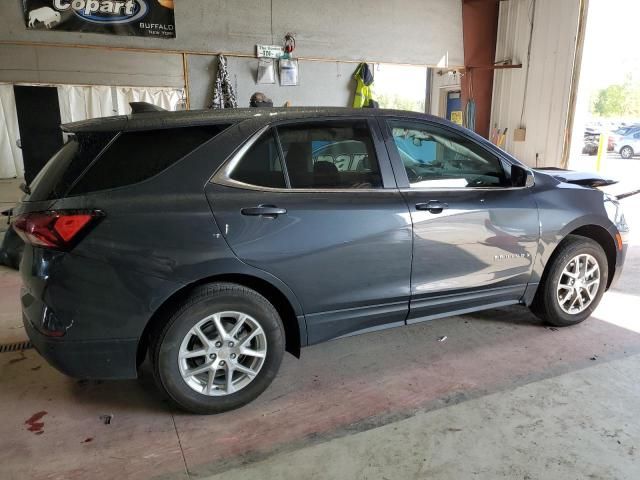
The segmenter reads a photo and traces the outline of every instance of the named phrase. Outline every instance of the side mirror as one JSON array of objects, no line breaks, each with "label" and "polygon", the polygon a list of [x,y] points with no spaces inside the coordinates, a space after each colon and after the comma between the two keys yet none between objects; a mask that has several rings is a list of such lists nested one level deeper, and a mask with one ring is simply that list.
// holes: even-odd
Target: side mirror
[{"label": "side mirror", "polygon": [[515,164],[511,166],[511,178],[512,186],[517,187],[523,187],[528,188],[533,187],[535,183],[534,179],[534,175],[532,171],[519,165]]}]

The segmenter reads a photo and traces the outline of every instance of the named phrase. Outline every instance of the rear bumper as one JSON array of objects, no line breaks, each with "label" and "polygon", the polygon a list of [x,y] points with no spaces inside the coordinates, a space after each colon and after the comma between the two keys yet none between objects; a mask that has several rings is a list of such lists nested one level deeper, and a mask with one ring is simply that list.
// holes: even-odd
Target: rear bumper
[{"label": "rear bumper", "polygon": [[53,366],[67,375],[78,378],[107,379],[121,379],[137,377],[138,345],[149,320],[162,303],[180,286],[176,283],[129,270],[123,266],[109,264],[94,259],[35,248],[26,245],[20,269],[23,282],[21,301],[24,327],[31,341],[40,354]]},{"label": "rear bumper", "polygon": [[40,355],[46,359],[48,363],[64,374],[74,378],[107,379],[128,379],[137,377],[136,359],[138,339],[98,340],[81,341],[77,340],[70,341],[63,338],[53,338],[40,333],[33,325],[27,315],[23,312],[23,322],[25,330],[31,342]]}]

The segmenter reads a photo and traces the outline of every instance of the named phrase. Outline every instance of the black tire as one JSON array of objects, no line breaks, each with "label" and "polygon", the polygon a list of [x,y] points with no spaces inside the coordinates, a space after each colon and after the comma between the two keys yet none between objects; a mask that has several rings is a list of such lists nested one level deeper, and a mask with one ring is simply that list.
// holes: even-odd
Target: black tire
[{"label": "black tire", "polygon": [[[215,414],[241,407],[258,397],[270,384],[278,372],[285,351],[285,333],[280,317],[272,304],[254,290],[232,283],[212,283],[197,288],[167,321],[165,325],[152,336],[150,352],[155,377],[158,385],[175,404],[186,411],[199,414]],[[224,311],[238,311],[249,315],[258,322],[265,334],[267,345],[266,357],[258,373],[249,384],[236,392],[221,396],[210,396],[196,391],[190,387],[182,377],[178,363],[178,353],[183,340],[192,327],[212,313]]]},{"label": "black tire", "polygon": [[[585,237],[570,235],[558,246],[546,268],[539,286],[531,308],[534,314],[549,324],[558,327],[574,325],[580,323],[590,316],[598,305],[606,288],[608,277],[608,262],[606,254],[600,245],[593,240]],[[575,257],[580,254],[589,254],[595,258],[598,263],[600,274],[600,284],[591,304],[582,312],[574,314],[569,314],[562,309],[557,297],[557,286],[565,266]]]},{"label": "black tire", "polygon": [[628,146],[625,146],[620,150],[620,154],[623,159],[631,159],[634,155],[634,151],[632,147]]}]

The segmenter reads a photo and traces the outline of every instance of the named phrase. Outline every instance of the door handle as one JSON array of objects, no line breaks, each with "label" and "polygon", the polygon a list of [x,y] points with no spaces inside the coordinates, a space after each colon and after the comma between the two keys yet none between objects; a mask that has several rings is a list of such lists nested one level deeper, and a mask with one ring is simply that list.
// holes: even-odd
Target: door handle
[{"label": "door handle", "polygon": [[442,213],[443,209],[448,208],[448,204],[446,203],[435,200],[430,200],[432,201],[421,203],[417,203],[415,206],[416,210],[425,211],[429,211],[430,213],[437,214]]},{"label": "door handle", "polygon": [[279,215],[287,214],[287,210],[283,208],[279,208],[275,206],[271,205],[261,205],[254,207],[249,207],[241,209],[241,214],[248,216],[264,216],[276,218]]}]

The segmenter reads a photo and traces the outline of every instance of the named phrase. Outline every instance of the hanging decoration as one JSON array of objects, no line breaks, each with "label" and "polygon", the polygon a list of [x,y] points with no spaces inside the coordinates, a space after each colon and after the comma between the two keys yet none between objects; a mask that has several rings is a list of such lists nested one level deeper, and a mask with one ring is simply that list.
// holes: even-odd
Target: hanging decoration
[{"label": "hanging decoration", "polygon": [[218,66],[215,83],[213,94],[213,98],[209,108],[216,109],[237,108],[237,101],[234,89],[229,77],[227,66],[227,59],[222,55],[218,55]]}]

